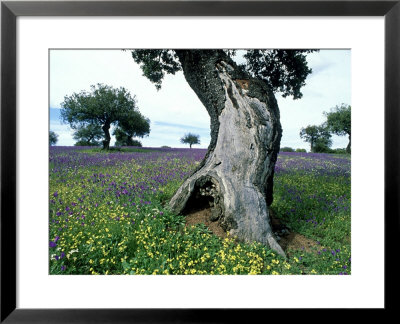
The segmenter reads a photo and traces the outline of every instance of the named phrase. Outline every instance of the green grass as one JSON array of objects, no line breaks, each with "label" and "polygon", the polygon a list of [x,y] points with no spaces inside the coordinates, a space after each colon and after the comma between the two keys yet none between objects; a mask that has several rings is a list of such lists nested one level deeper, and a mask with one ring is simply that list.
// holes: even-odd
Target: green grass
[{"label": "green grass", "polygon": [[[222,239],[214,235],[203,225],[184,227],[185,217],[171,213],[167,203],[183,181],[176,173],[190,174],[196,164],[184,159],[172,158],[167,154],[160,152],[159,160],[139,164],[135,159],[123,161],[117,167],[101,164],[75,168],[69,166],[64,168],[54,160],[51,165],[56,167],[57,172],[50,171],[50,241],[55,243],[49,247],[49,266],[51,274],[247,274],[330,274],[351,273],[350,224],[350,176],[317,175],[313,172],[301,171],[295,169],[277,173],[275,177],[273,209],[277,217],[293,231],[315,241],[316,245],[310,250],[304,249],[288,250],[286,260],[259,243],[246,244],[238,243],[232,236]],[[122,192],[130,183],[135,185],[134,194],[125,196]],[[171,174],[171,178],[161,185],[154,179],[165,174]],[[280,157],[281,161],[302,163],[304,159],[295,156],[285,159]],[[329,161],[332,170],[339,166]],[[87,153],[95,153],[94,148]]]},{"label": "green grass", "polygon": [[[306,273],[313,269],[320,274],[351,274],[351,231],[350,196],[351,192],[350,177],[347,173],[341,173],[315,174],[318,172],[307,172],[300,169],[278,175],[275,179],[274,190],[274,202],[272,207],[278,218],[294,232],[314,241],[316,245],[309,249],[290,250],[286,253],[292,258],[298,258],[302,270]],[[330,161],[328,165],[332,171],[344,164],[343,160],[337,163]],[[329,157],[337,158],[336,154]]]}]

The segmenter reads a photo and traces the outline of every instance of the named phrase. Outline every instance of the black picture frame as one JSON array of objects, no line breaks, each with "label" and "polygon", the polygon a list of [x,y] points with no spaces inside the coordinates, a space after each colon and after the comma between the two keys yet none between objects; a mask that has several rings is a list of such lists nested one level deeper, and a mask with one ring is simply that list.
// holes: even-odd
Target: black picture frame
[{"label": "black picture frame", "polygon": [[[203,309],[40,309],[16,309],[17,292],[16,281],[16,189],[16,125],[16,20],[18,16],[380,16],[385,18],[385,154],[385,205],[385,310],[390,310],[397,306],[396,298],[391,296],[398,284],[398,275],[394,272],[400,223],[399,164],[400,148],[399,143],[400,113],[400,0],[388,1],[276,1],[271,0],[258,1],[162,1],[40,1],[1,1],[1,243],[1,323],[129,323],[159,322],[163,323],[226,322],[236,322],[240,316],[251,312],[251,319],[266,315],[266,309],[214,309],[211,314]],[[374,154],[372,147],[370,152],[366,152],[366,160],[369,154]],[[371,166],[371,175],[366,175],[373,177],[373,166]]]}]

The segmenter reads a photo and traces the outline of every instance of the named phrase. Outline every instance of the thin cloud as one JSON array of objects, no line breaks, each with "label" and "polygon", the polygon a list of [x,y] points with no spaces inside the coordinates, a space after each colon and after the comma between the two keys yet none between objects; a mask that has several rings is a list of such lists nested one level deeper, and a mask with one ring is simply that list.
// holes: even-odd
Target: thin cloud
[{"label": "thin cloud", "polygon": [[176,128],[192,130],[196,130],[204,132],[205,131],[210,131],[210,129],[209,128],[199,127],[188,125],[172,123],[164,122],[160,121],[156,121],[153,123],[157,126],[166,126]]}]

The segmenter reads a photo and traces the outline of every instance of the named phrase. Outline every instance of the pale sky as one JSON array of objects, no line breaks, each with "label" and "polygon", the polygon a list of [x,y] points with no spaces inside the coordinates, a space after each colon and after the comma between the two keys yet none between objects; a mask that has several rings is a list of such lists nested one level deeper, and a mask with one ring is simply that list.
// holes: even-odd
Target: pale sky
[{"label": "pale sky", "polygon": [[[72,131],[68,125],[62,124],[59,118],[59,113],[64,96],[84,90],[90,91],[90,85],[101,83],[117,88],[123,87],[136,97],[140,112],[151,120],[151,131],[149,136],[139,139],[145,147],[159,147],[165,145],[172,147],[189,147],[180,143],[179,139],[186,133],[190,132],[200,135],[200,144],[192,147],[207,148],[210,140],[210,123],[208,113],[184,78],[182,72],[172,75],[166,75],[161,90],[157,91],[154,85],[143,76],[139,67],[133,60],[130,53],[119,50],[50,50],[50,130],[56,132],[59,136],[57,145],[66,146],[73,145]],[[309,54],[307,59],[313,72],[306,80],[306,85],[302,89],[303,97],[297,101],[291,98],[282,98],[278,92],[276,96],[280,110],[283,133],[280,147],[304,148],[309,150],[309,144],[300,139],[299,134],[301,128],[310,125],[318,125],[325,121],[323,112],[343,103],[351,105],[351,57],[350,50],[321,50],[320,52]],[[332,136],[333,142],[332,148],[346,147],[348,142],[347,137]],[[112,138],[111,146],[115,142]]]}]

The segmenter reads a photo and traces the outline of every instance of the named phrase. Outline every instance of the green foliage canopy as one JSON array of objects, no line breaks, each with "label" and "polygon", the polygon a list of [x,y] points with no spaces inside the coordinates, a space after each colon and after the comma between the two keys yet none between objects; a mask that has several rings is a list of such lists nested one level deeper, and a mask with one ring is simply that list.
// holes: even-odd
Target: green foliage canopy
[{"label": "green foliage canopy", "polygon": [[280,150],[282,152],[294,152],[295,150],[293,148],[289,147],[281,147]]},{"label": "green foliage canopy", "polygon": [[78,141],[75,144],[75,146],[98,146],[102,143],[100,141],[103,137],[103,133],[102,127],[96,124],[82,124],[78,126],[77,126],[76,130],[74,133],[73,138]]},{"label": "green foliage canopy", "polygon": [[50,130],[49,133],[49,145],[51,145],[51,146],[56,144],[58,140],[58,134],[57,134],[53,131]]},{"label": "green foliage canopy", "polygon": [[300,137],[306,142],[310,143],[311,152],[320,152],[324,151],[329,148],[332,144],[331,135],[325,125],[318,126],[314,125],[310,125],[301,129],[300,133]]},{"label": "green foliage canopy", "polygon": [[351,105],[342,104],[339,106],[337,106],[331,109],[331,111],[327,113],[324,113],[327,118],[327,126],[330,131],[338,136],[351,135]]},{"label": "green foliage canopy", "polygon": [[116,146],[131,146],[142,147],[142,143],[138,140],[134,139],[122,130],[123,129],[118,128],[116,129],[115,129],[113,134],[115,135],[116,139],[115,147]]},{"label": "green foliage canopy", "polygon": [[330,137],[326,136],[322,136],[318,138],[317,139],[314,144],[313,148],[313,152],[318,153],[330,153],[331,151],[330,146],[331,148],[332,143],[332,139]]},{"label": "green foliage canopy", "polygon": [[346,152],[349,153],[351,152],[351,106],[346,104],[342,104],[331,109],[330,113],[324,113],[327,118],[327,122],[326,123],[328,128],[330,132],[339,136],[343,136],[348,135],[349,138],[349,142],[346,148]]},{"label": "green foliage canopy", "polygon": [[150,119],[146,118],[138,111],[131,111],[127,117],[123,119],[118,122],[118,126],[113,133],[116,138],[116,146],[141,146],[140,141],[132,139],[135,137],[139,137],[141,138],[148,135],[150,132]]},{"label": "green foliage canopy", "polygon": [[[254,49],[252,50],[247,50],[244,56],[246,63],[240,67],[246,71],[249,75],[263,80],[271,86],[274,92],[281,92],[283,97],[291,96],[295,99],[301,98],[302,94],[299,89],[305,85],[306,77],[313,71],[307,66],[306,55],[317,50],[289,50],[285,49],[279,50],[264,50]],[[161,84],[165,74],[174,74],[183,68],[175,49],[167,49],[147,50],[131,50],[134,61],[140,65],[144,76],[154,83],[157,89],[161,89]],[[236,54],[237,50],[216,50],[224,53],[227,57],[233,58]]]},{"label": "green foliage canopy", "polygon": [[74,93],[70,96],[65,96],[61,106],[62,106],[61,117],[63,121],[69,123],[71,128],[75,129],[83,123],[93,124],[101,126],[106,125],[110,125],[124,118],[129,112],[137,109],[136,104],[136,98],[131,96],[129,92],[124,88],[115,89],[107,85],[97,84],[97,86],[93,85],[91,87],[91,92],[82,91],[79,93]]},{"label": "green foliage canopy", "polygon": [[302,94],[300,88],[305,85],[306,77],[313,71],[307,66],[306,54],[313,52],[313,50],[262,50],[255,49],[251,50],[247,50],[247,52],[244,56],[247,62],[245,68],[253,77],[257,77],[265,81],[272,86],[274,92],[281,92],[283,97],[291,96],[295,99],[301,98]]},{"label": "green foliage canopy", "polygon": [[143,75],[149,79],[150,81],[154,83],[157,89],[160,89],[165,73],[170,74],[174,74],[182,69],[181,65],[175,51],[167,49],[158,49],[154,50],[136,50],[132,51],[132,57],[136,63],[140,64],[143,72]]},{"label": "green foliage canopy", "polygon": [[103,148],[108,150],[111,137],[109,131],[111,125],[129,124],[132,129],[134,122],[131,118],[137,118],[139,115],[135,96],[133,96],[123,87],[116,89],[110,86],[101,84],[91,86],[91,92],[82,91],[79,93],[74,93],[69,96],[65,96],[62,104],[61,119],[65,122],[70,124],[71,128],[76,129],[80,126],[92,125],[97,127],[101,127],[104,133]]}]

